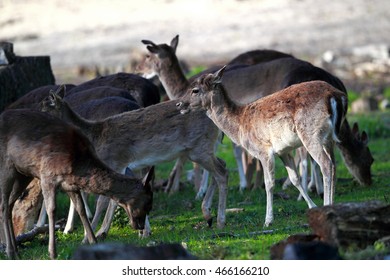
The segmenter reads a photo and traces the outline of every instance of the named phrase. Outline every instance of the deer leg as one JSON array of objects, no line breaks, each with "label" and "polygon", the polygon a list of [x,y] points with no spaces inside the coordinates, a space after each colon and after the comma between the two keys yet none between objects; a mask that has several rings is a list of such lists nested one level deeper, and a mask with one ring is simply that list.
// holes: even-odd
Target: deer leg
[{"label": "deer leg", "polygon": [[195,198],[195,199],[199,200],[203,198],[205,195],[207,191],[209,182],[209,171],[205,170],[203,170],[202,178],[201,182],[200,187]]},{"label": "deer leg", "polygon": [[210,227],[211,227],[212,223],[212,219],[211,210],[212,201],[215,191],[216,186],[215,183],[214,178],[213,178],[211,183],[209,187],[208,187],[202,202],[201,209],[202,207],[202,213],[204,218],[207,222]]},{"label": "deer leg", "polygon": [[218,211],[217,220],[217,227],[222,229],[225,225],[226,218],[225,217],[226,207],[227,187],[228,173],[224,161],[218,158],[214,157],[213,153],[209,154],[200,152],[194,150],[189,156],[192,161],[197,162],[205,169],[211,173],[216,183],[212,182],[208,188],[205,196],[202,203],[202,212],[204,217],[210,226],[212,222],[211,209],[212,199],[215,191],[216,185],[218,185],[219,193]]},{"label": "deer leg", "polygon": [[55,234],[55,207],[56,209],[55,200],[55,187],[53,183],[49,183],[45,181],[45,180],[41,178],[41,184],[42,192],[48,217],[49,225],[49,250],[48,248],[50,258],[55,259],[57,255],[56,249]]},{"label": "deer leg", "polygon": [[[311,162],[311,172],[312,176],[311,181],[313,181],[312,185],[315,185],[316,190],[318,195],[321,196],[323,196],[324,189],[323,188],[323,183],[321,174],[320,169],[317,163],[312,159]],[[310,183],[308,187],[310,190],[315,187],[310,187]]]},{"label": "deer leg", "polygon": [[68,234],[69,232],[73,231],[74,227],[75,211],[75,207],[73,201],[71,200],[70,202],[69,209],[66,226],[65,227],[63,232],[64,234]]},{"label": "deer leg", "polygon": [[333,147],[333,141],[329,135],[327,140],[323,137],[319,139],[325,139],[322,144],[318,141],[314,142],[314,141],[307,143],[307,149],[313,159],[317,162],[320,167],[323,176],[324,196],[324,205],[328,205],[333,204],[334,198],[335,187],[336,179],[336,170],[334,158]]},{"label": "deer leg", "polygon": [[17,248],[15,244],[15,238],[14,233],[12,230],[12,209],[10,206],[9,201],[14,184],[15,180],[16,172],[13,170],[8,170],[5,172],[3,171],[0,178],[1,196],[0,202],[1,204],[0,210],[1,212],[2,225],[4,232],[4,241],[6,245],[6,254],[9,259],[16,259],[18,255],[17,254]]},{"label": "deer leg", "polygon": [[180,178],[182,173],[183,167],[185,163],[186,159],[185,157],[181,157],[177,159],[174,167],[170,174],[166,189],[166,192],[168,192],[171,194],[172,194],[179,191],[180,182]]},{"label": "deer leg", "polygon": [[307,193],[306,189],[301,186],[300,180],[293,157],[289,153],[281,156],[280,156],[285,166],[288,173],[288,175],[292,183],[299,191],[302,196],[305,200],[309,208],[317,207],[316,206],[316,205],[311,199]]},{"label": "deer leg", "polygon": [[275,185],[275,176],[274,171],[275,165],[273,156],[269,156],[269,152],[265,151],[258,157],[261,159],[261,163],[263,167],[264,173],[264,179],[266,195],[266,215],[265,220],[264,227],[267,227],[271,225],[273,221],[274,217],[273,216],[273,193]]},{"label": "deer leg", "polygon": [[[66,225],[64,229],[64,234],[68,234],[69,232],[73,231],[74,227],[75,211],[75,207],[73,202],[71,199],[70,203],[67,221]],[[92,218],[93,215],[92,214],[88,206],[87,198],[87,194],[84,192],[81,193],[81,194],[85,208],[86,213],[88,218]]]},{"label": "deer leg", "polygon": [[244,191],[247,187],[248,185],[245,174],[244,169],[244,165],[242,157],[242,152],[243,152],[241,147],[235,144],[233,144],[233,148],[234,156],[236,160],[239,176],[240,184],[239,189],[240,191]]},{"label": "deer leg", "polygon": [[45,225],[46,221],[47,214],[45,204],[43,203],[41,207],[40,213],[36,224],[37,227],[41,227]]},{"label": "deer leg", "polygon": [[99,230],[96,235],[96,237],[100,239],[104,239],[107,235],[109,230],[117,207],[117,203],[111,199],[110,198],[109,203],[103,222]]},{"label": "deer leg", "polygon": [[85,208],[86,214],[88,218],[88,219],[92,219],[93,217],[92,211],[90,209],[88,203],[88,193],[82,192],[81,193],[81,194]]},{"label": "deer leg", "polygon": [[[307,194],[308,190],[308,180],[307,182],[308,174],[308,158],[309,156],[306,149],[303,147],[301,147],[297,149],[297,153],[299,160],[298,158],[299,164],[299,173],[301,176],[301,181],[302,187],[306,192]],[[300,193],[298,197],[298,201],[302,200],[302,194]]]},{"label": "deer leg", "polygon": [[139,232],[139,237],[144,238],[149,237],[151,234],[151,228],[148,216],[148,214],[145,219],[145,222],[144,229]]},{"label": "deer leg", "polygon": [[96,205],[95,213],[91,224],[92,229],[94,230],[96,229],[102,214],[105,209],[107,209],[108,206],[110,201],[110,198],[107,197],[102,195],[99,195]]},{"label": "deer leg", "polygon": [[226,211],[227,190],[228,178],[228,172],[226,168],[226,163],[221,159],[217,158],[215,159],[216,171],[212,174],[214,174],[215,181],[216,181],[218,185],[219,195],[218,208],[217,223],[217,227],[219,228],[223,228],[226,224],[226,215],[225,217]]},{"label": "deer leg", "polygon": [[255,161],[256,165],[256,174],[254,186],[254,189],[259,188],[261,188],[264,181],[263,172],[263,170],[260,161],[256,159]]},{"label": "deer leg", "polygon": [[97,242],[96,238],[92,230],[89,220],[88,220],[85,208],[85,204],[82,198],[82,194],[79,192],[68,192],[68,194],[74,206],[80,217],[82,223],[84,227],[84,234],[87,238],[89,242],[89,244],[93,244]]},{"label": "deer leg", "polygon": [[[246,158],[247,158],[245,166],[246,166],[245,177],[246,175],[246,180],[248,185],[252,185],[251,184],[256,168],[256,159],[251,157],[250,155],[246,154]],[[245,151],[244,153],[246,153]]]},{"label": "deer leg", "polygon": [[194,162],[193,165],[193,173],[194,187],[197,193],[200,189],[201,188],[202,180],[202,169],[200,165]]}]

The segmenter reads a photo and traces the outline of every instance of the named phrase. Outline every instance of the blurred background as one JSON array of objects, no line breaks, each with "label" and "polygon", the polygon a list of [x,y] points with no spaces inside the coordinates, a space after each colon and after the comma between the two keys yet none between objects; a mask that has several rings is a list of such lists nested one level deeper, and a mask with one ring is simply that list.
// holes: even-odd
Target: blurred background
[{"label": "blurred background", "polygon": [[207,66],[211,64],[226,61],[240,53],[254,49],[276,49],[319,64],[326,62],[338,63],[337,68],[345,67],[346,60],[351,54],[360,56],[360,62],[371,62],[382,58],[381,68],[389,69],[390,21],[390,0],[346,0],[340,1],[326,0],[199,0],[144,0],[140,1],[102,0],[0,0],[0,40],[13,42],[15,55],[32,56],[49,55],[57,83],[81,81],[87,70],[97,68],[112,72],[127,70],[139,59],[145,48],[141,43],[141,39],[148,39],[158,43],[168,43],[175,35],[180,34],[180,41],[177,53],[179,58],[186,61],[190,67],[201,65]]}]

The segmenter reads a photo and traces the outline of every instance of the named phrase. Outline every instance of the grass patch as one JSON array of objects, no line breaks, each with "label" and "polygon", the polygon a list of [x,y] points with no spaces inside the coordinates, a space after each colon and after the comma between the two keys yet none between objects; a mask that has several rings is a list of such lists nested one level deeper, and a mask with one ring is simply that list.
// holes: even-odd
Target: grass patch
[{"label": "grass patch", "polygon": [[[152,233],[150,238],[142,239],[138,238],[138,233],[129,227],[127,218],[122,210],[117,212],[115,221],[105,242],[120,242],[143,246],[164,243],[180,243],[185,245],[192,254],[202,259],[270,259],[269,249],[272,245],[292,234],[309,232],[306,215],[307,207],[305,201],[297,201],[298,191],[292,186],[283,192],[279,183],[275,190],[274,207],[275,223],[267,229],[263,228],[265,213],[265,192],[262,188],[241,193],[238,189],[239,181],[230,141],[226,136],[218,149],[218,155],[226,161],[229,172],[229,179],[227,208],[243,208],[244,211],[236,213],[226,213],[227,226],[223,229],[217,229],[215,223],[210,229],[204,220],[201,211],[201,202],[194,199],[196,194],[191,183],[186,183],[181,192],[171,195],[161,192],[154,193],[154,203],[150,218]],[[338,151],[336,153],[338,182],[336,188],[335,203],[378,200],[390,203],[390,157],[388,146],[390,113],[377,113],[366,115],[348,115],[349,122],[358,121],[361,129],[368,131],[370,138],[369,145],[375,161],[372,168],[373,178],[373,186],[361,186],[354,181],[344,165]],[[83,237],[83,229],[79,221],[75,232],[67,235],[57,231],[57,241],[58,259],[70,259],[74,251],[80,244]],[[47,247],[48,241],[48,235],[39,235],[33,241],[23,244],[20,249],[21,259],[48,259]],[[359,255],[353,251],[342,252],[346,258],[357,259],[365,258],[374,251],[384,252],[380,244]],[[167,178],[174,163],[167,163],[156,166],[156,173],[157,179]],[[60,192],[58,217],[66,217],[68,198]],[[279,159],[276,162],[276,178],[286,177],[286,173]],[[318,205],[322,205],[322,200],[318,196],[312,195],[314,202]],[[216,215],[217,196],[213,203],[213,215]],[[181,181],[186,182],[186,177],[184,173]],[[186,168],[190,170],[191,164],[187,163]],[[4,255],[0,253],[0,259],[5,259]]]}]

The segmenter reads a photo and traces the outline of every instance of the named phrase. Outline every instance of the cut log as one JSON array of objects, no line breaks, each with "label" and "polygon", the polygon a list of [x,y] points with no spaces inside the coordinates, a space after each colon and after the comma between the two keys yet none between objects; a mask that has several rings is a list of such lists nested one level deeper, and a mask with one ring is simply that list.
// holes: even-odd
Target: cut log
[{"label": "cut log", "polygon": [[7,106],[28,92],[40,86],[54,84],[55,80],[50,63],[50,56],[25,57],[15,56],[13,53],[13,46],[11,43],[1,42],[0,47],[3,51],[7,60],[7,64],[0,67],[0,112],[4,110]]},{"label": "cut log", "polygon": [[378,201],[371,201],[360,203],[345,203],[309,209],[307,213],[309,225],[314,233],[319,236],[321,240],[339,247],[344,247],[355,246],[358,248],[365,248],[381,238],[390,235],[390,206]]},{"label": "cut log", "polygon": [[15,203],[12,214],[13,216],[13,224],[15,235],[16,236],[20,235],[34,228],[34,224],[36,223],[39,213],[43,203],[43,197],[41,188],[38,179],[34,179],[29,185],[26,190],[23,194]]}]

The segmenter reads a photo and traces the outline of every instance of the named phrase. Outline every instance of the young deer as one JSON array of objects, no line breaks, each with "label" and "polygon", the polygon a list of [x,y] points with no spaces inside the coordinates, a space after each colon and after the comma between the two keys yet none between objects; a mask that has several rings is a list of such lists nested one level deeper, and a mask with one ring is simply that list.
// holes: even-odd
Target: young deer
[{"label": "young deer", "polygon": [[221,83],[224,67],[216,73],[203,76],[193,83],[192,87],[189,107],[181,110],[184,114],[190,111],[205,111],[208,116],[231,140],[245,149],[253,156],[259,159],[264,169],[264,177],[266,189],[267,203],[265,226],[269,226],[273,220],[273,190],[275,182],[274,173],[274,156],[278,155],[282,160],[287,170],[290,179],[300,192],[310,208],[315,206],[314,202],[309,198],[306,191],[301,187],[294,162],[290,152],[303,145],[319,165],[324,176],[324,205],[332,204],[334,200],[335,176],[335,165],[333,153],[333,142],[339,142],[338,135],[347,110],[347,95],[322,81],[307,82],[292,86],[246,105],[237,105],[230,99]]},{"label": "young deer", "polygon": [[[178,158],[187,158],[199,164],[211,173],[219,188],[219,198],[217,222],[217,227],[223,227],[225,223],[225,214],[227,190],[227,172],[224,162],[215,156],[214,146],[217,139],[219,131],[209,118],[201,118],[202,112],[195,112],[183,116],[177,109],[175,101],[164,102],[137,110],[128,112],[107,118],[101,121],[87,121],[74,112],[64,100],[53,92],[43,103],[41,110],[56,116],[80,128],[93,144],[100,159],[113,169],[123,174],[128,166],[133,172],[146,167]],[[113,217],[116,205],[111,201],[102,226],[97,234],[98,238],[107,234]],[[202,204],[202,211],[206,220],[211,222],[211,215],[210,210],[213,192],[209,192],[205,197]],[[99,197],[94,218],[92,222],[93,229],[97,224],[106,202],[103,197]],[[148,235],[150,230],[147,224],[143,235]],[[195,122],[193,120],[203,120]]]},{"label": "young deer", "polygon": [[[321,80],[346,93],[346,89],[341,81],[330,73],[309,63],[285,54],[257,51],[255,61],[263,62],[253,65],[236,65],[240,62],[237,58],[229,62],[223,77],[222,83],[230,98],[238,104],[247,104],[268,95],[294,84],[315,80]],[[144,77],[158,76],[165,88],[169,97],[174,99],[183,97],[193,79],[187,80],[178,63],[176,52],[178,44],[178,35],[172,39],[171,44],[156,44],[148,40],[141,41],[146,44],[149,52],[146,56],[144,61],[139,65],[139,70],[144,73]],[[350,173],[361,184],[370,185],[372,181],[371,174],[371,166],[373,162],[373,158],[368,147],[368,138],[365,132],[359,133],[357,123],[351,129],[346,119],[341,128],[339,137],[340,141],[336,144]],[[247,186],[244,174],[240,175],[240,187]],[[242,62],[248,63],[248,59],[243,58]],[[236,151],[236,160],[241,155]],[[260,56],[266,57],[272,55],[267,59]]]},{"label": "young deer", "polygon": [[133,228],[143,230],[146,216],[152,208],[152,192],[149,183],[153,170],[146,176],[143,182],[117,173],[110,169],[97,158],[95,151],[89,140],[77,129],[59,119],[40,112],[22,109],[16,109],[4,112],[0,117],[0,191],[1,195],[0,208],[3,228],[5,233],[6,251],[9,258],[17,258],[17,251],[12,222],[12,209],[16,200],[22,193],[33,178],[39,179],[49,219],[49,253],[52,260],[56,257],[54,213],[56,208],[55,201],[56,189],[59,185],[69,196],[73,202],[82,221],[89,243],[96,243],[96,239],[86,215],[80,192],[82,191],[109,196],[125,209]]}]

